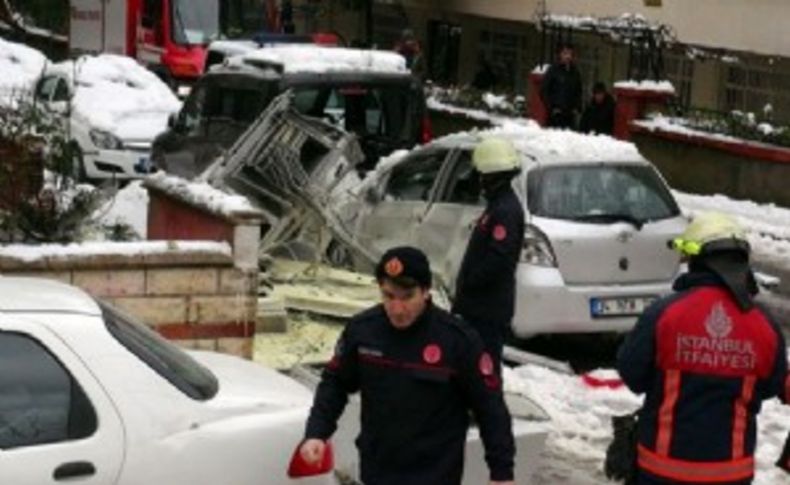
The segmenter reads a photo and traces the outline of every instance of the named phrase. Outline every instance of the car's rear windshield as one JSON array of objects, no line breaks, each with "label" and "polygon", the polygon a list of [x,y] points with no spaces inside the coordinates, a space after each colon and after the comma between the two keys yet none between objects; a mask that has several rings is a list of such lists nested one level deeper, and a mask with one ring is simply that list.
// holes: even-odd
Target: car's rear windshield
[{"label": "car's rear windshield", "polygon": [[371,85],[362,83],[356,84],[352,83],[340,85],[302,85],[294,86],[294,105],[298,111],[309,116],[322,118],[347,131],[355,133],[361,137],[385,137],[390,139],[407,141],[411,139],[416,126],[414,113],[418,110],[416,104],[419,100],[414,94],[408,85],[398,84]]},{"label": "car's rear windshield", "polygon": [[652,166],[637,164],[596,164],[547,166],[531,170],[527,177],[527,201],[530,214],[542,217],[604,223],[620,220],[641,223],[675,217],[681,212],[665,184]]},{"label": "car's rear windshield", "polygon": [[197,400],[208,400],[218,393],[218,381],[212,373],[185,352],[143,324],[114,307],[104,302],[98,302],[102,310],[105,324],[112,335],[125,347],[164,379],[191,398]]}]

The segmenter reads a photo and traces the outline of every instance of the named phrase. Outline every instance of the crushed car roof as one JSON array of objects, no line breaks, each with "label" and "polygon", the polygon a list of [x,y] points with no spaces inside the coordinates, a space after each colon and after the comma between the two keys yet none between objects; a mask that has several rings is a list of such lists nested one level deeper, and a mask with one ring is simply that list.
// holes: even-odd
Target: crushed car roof
[{"label": "crushed car roof", "polygon": [[93,314],[97,315],[101,313],[97,303],[88,295],[78,288],[55,281],[35,278],[15,277],[0,276],[0,312],[57,312]]},{"label": "crushed car roof", "polygon": [[459,147],[472,148],[482,139],[491,136],[499,136],[511,140],[520,152],[540,163],[553,163],[606,162],[645,162],[644,158],[639,152],[634,144],[599,135],[588,135],[565,130],[545,129],[533,123],[527,124],[512,124],[488,130],[463,132],[446,136],[436,140],[429,146],[446,147]]}]

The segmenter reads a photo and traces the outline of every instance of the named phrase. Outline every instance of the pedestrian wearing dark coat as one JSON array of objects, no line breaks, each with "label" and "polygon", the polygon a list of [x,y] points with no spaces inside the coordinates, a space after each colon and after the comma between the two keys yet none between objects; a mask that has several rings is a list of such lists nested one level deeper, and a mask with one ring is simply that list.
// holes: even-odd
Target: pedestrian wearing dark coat
[{"label": "pedestrian wearing dark coat", "polygon": [[500,378],[496,375],[492,358],[485,351],[478,335],[466,323],[433,305],[430,300],[431,272],[426,256],[414,247],[399,247],[386,252],[375,269],[383,302],[353,318],[346,326],[337,344],[334,356],[325,369],[314,399],[300,453],[307,462],[320,462],[327,439],[332,436],[351,393],[359,392],[361,399],[361,430],[357,441],[360,457],[360,476],[365,485],[460,485],[462,476],[465,446],[471,411],[480,430],[492,485],[512,485],[515,448],[510,416],[503,399]]},{"label": "pedestrian wearing dark coat", "polygon": [[584,133],[588,133],[612,135],[614,126],[615,110],[615,102],[612,96],[608,93],[604,84],[599,82],[594,85],[592,97],[589,104],[586,107],[581,118],[579,130]]},{"label": "pedestrian wearing dark coat", "polygon": [[576,123],[576,116],[581,112],[582,104],[582,82],[580,73],[573,60],[573,49],[571,45],[565,44],[558,47],[558,61],[548,69],[543,79],[541,89],[541,96],[548,113],[547,127],[575,129]]}]

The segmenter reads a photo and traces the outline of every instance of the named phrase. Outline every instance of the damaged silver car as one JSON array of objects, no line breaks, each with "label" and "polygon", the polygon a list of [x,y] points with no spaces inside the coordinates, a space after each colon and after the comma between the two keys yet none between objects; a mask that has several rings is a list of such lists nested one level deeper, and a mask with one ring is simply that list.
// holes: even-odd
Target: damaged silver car
[{"label": "damaged silver car", "polygon": [[680,233],[687,223],[661,175],[631,144],[606,138],[528,126],[494,130],[490,132],[452,135],[385,162],[365,179],[357,207],[354,237],[359,244],[378,253],[393,245],[412,244],[426,251],[440,276],[451,289],[472,229],[484,207],[477,175],[471,164],[471,152],[482,137],[494,134],[512,139],[523,160],[523,173],[513,181],[515,191],[523,202],[526,216],[526,237],[517,271],[517,307],[512,327],[516,336],[524,338],[538,334],[628,331],[639,313],[656,298],[668,293],[680,269],[679,257],[666,247],[666,241]]}]

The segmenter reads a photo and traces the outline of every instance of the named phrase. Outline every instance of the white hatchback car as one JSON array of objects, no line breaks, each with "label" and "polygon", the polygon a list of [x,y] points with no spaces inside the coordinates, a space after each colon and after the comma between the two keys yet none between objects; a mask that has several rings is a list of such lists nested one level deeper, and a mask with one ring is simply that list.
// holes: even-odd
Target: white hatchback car
[{"label": "white hatchback car", "polygon": [[108,306],[99,304],[77,288],[45,280],[0,277],[0,484],[43,485],[63,482],[102,485],[166,484],[171,485],[280,485],[295,483],[326,484],[335,483],[331,473],[295,481],[286,476],[290,455],[300,441],[313,394],[299,383],[272,370],[238,358],[209,352],[184,352],[145,327]]},{"label": "white hatchback car", "polygon": [[666,241],[680,233],[687,223],[661,175],[631,144],[609,138],[527,126],[515,126],[488,132],[451,135],[407,153],[385,160],[363,182],[359,206],[353,207],[355,239],[379,252],[398,244],[412,244],[425,250],[438,274],[451,290],[472,229],[484,207],[476,173],[471,166],[471,153],[483,136],[496,135],[512,139],[523,160],[522,174],[514,180],[514,189],[524,204],[526,219],[525,243],[517,270],[517,308],[511,328],[518,337],[556,333],[592,333],[630,330],[640,312],[656,298],[669,292],[681,266],[677,254],[667,248]]},{"label": "white hatchback car", "polygon": [[115,55],[104,54],[99,56],[85,56],[78,59],[48,66],[45,73],[37,83],[34,92],[36,101],[52,112],[65,117],[68,124],[68,133],[76,149],[75,162],[75,175],[88,180],[141,178],[152,171],[150,152],[153,139],[167,128],[168,117],[180,109],[181,103],[165,84],[133,59]]}]

